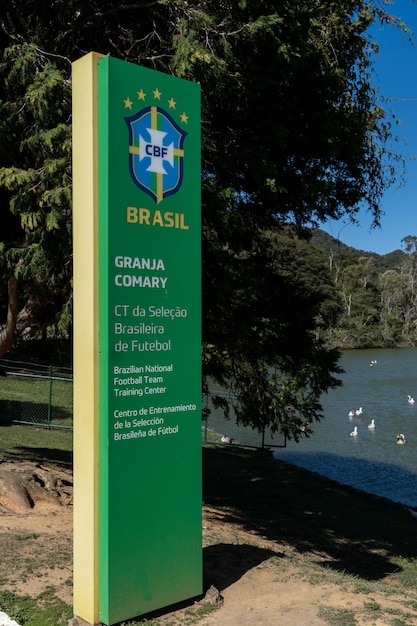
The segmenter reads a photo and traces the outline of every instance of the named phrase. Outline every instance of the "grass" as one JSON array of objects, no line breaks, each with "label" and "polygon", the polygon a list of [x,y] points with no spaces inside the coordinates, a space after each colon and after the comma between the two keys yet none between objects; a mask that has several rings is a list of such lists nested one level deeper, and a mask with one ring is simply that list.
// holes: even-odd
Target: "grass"
[{"label": "grass", "polygon": [[72,609],[53,594],[55,590],[46,588],[37,598],[31,598],[27,596],[18,596],[11,592],[7,591],[0,591],[0,604],[1,610],[5,612],[22,626],[56,626],[60,624],[68,623],[72,616]]},{"label": "grass", "polygon": [[49,462],[64,467],[72,467],[72,457],[73,435],[71,430],[49,429],[33,425],[0,425],[0,460],[27,460],[39,462]]},{"label": "grass", "polygon": [[[72,608],[58,597],[54,588],[48,586],[36,597],[23,596],[6,589],[12,587],[17,583],[36,578],[43,579],[46,570],[51,567],[71,572],[72,558],[72,542],[65,536],[56,536],[52,542],[49,536],[44,537],[34,532],[16,533],[11,532],[3,536],[0,545],[0,561],[2,565],[0,575],[0,610],[4,611],[22,626],[56,626],[60,624],[67,624],[73,613]],[[0,461],[20,461],[25,460],[51,464],[64,468],[72,468],[72,432],[68,430],[53,430],[27,425],[0,425]],[[50,523],[53,523],[51,515]]]},{"label": "grass", "polygon": [[221,443],[221,434],[220,434],[213,430],[204,426],[202,426],[202,440],[205,444],[206,442],[215,443]]},{"label": "grass", "polygon": [[333,626],[357,626],[357,622],[353,612],[346,609],[336,609],[329,607],[320,607],[318,615],[319,617]]},{"label": "grass", "polygon": [[73,387],[71,379],[65,380],[57,377],[52,379],[45,375],[18,373],[20,374],[10,374],[0,379],[0,424],[6,424],[14,422],[25,422],[45,424],[49,423],[54,426],[71,426],[73,418],[72,401]]},{"label": "grass", "polygon": [[[282,579],[291,575],[289,565],[297,564],[297,576],[313,585],[333,584],[365,597],[358,622],[358,613],[353,610],[320,607],[320,617],[331,626],[356,626],[364,620],[370,623],[378,617],[384,623],[396,626],[416,624],[417,598],[417,543],[416,522],[402,506],[385,499],[371,496],[274,459],[267,454],[231,446],[205,445],[203,449],[203,495],[205,504],[228,514],[231,526],[234,519],[240,519],[246,531],[273,541],[282,546],[291,546],[291,553],[270,557],[269,564],[276,568],[277,576]],[[1,589],[15,574],[7,569],[7,562],[12,563],[22,544],[33,544],[33,559],[25,565],[28,575],[38,576],[42,564],[42,555],[37,548],[38,536],[32,532],[24,535],[10,535],[8,545],[1,545],[0,560],[3,566],[0,578],[0,610],[5,610],[23,626],[47,626],[60,623],[58,615],[66,617],[71,611],[51,590],[36,598],[19,597]],[[26,459],[46,461],[70,467],[72,452],[72,432],[60,430],[48,430],[27,426],[0,426],[0,459]],[[210,609],[191,607],[182,613],[182,622],[165,614],[164,626],[196,624]],[[71,560],[71,546],[58,542],[54,554],[57,567],[65,566]],[[400,612],[392,613],[381,605],[380,597],[393,598],[400,593],[404,597]],[[127,621],[123,624],[144,624],[156,626],[162,623],[158,617],[149,615],[147,619]]]},{"label": "grass", "polygon": [[[31,578],[36,577],[41,578],[47,569],[71,569],[72,561],[72,542],[69,542],[65,536],[54,537],[53,541],[35,533],[22,535],[17,533],[15,534],[9,534],[7,538],[7,544],[2,546],[1,551],[1,558],[3,566],[2,574],[0,577],[0,582],[4,585],[6,578],[5,566],[7,563],[7,581],[10,583],[24,582]],[[20,558],[16,558],[18,554]],[[32,557],[36,554],[36,558]]]}]

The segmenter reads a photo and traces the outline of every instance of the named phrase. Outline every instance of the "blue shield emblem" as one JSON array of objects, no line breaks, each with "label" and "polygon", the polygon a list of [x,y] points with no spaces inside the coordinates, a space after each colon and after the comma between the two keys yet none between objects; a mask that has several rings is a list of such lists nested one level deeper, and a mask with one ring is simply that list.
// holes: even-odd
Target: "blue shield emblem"
[{"label": "blue shield emblem", "polygon": [[183,179],[184,141],[187,133],[181,129],[166,111],[156,106],[148,106],[133,116],[125,118],[129,132],[129,167],[131,176],[135,184],[159,203],[166,197],[175,193],[180,189]]}]

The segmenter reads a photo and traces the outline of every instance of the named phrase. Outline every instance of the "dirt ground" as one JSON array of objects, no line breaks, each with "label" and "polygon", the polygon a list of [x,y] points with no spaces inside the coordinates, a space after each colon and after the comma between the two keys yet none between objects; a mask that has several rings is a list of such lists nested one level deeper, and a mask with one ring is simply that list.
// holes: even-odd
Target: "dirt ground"
[{"label": "dirt ground", "polygon": [[[354,624],[360,626],[386,626],[394,624],[417,625],[417,602],[414,609],[407,606],[407,620],[395,622],[395,616],[404,614],[402,591],[376,594],[372,591],[361,590],[355,580],[341,582],[328,576],[321,580],[314,565],[310,572],[306,558],[313,564],[320,560],[321,555],[299,556],[291,545],[283,545],[266,539],[255,532],[248,532],[230,512],[204,507],[203,512],[204,571],[205,590],[212,585],[220,592],[222,600],[217,609],[203,617],[197,622],[203,626],[242,626],[246,625],[267,626],[325,626],[331,624]],[[1,589],[9,589],[15,593],[36,596],[50,584],[65,602],[72,604],[72,505],[53,507],[44,502],[27,513],[0,513],[0,535]],[[148,617],[148,623],[172,626],[194,623],[190,618],[199,606],[195,599],[181,606],[169,609]],[[335,610],[341,614],[354,612],[356,621],[332,621],[331,616]],[[368,606],[372,605],[380,608],[370,615]]]}]

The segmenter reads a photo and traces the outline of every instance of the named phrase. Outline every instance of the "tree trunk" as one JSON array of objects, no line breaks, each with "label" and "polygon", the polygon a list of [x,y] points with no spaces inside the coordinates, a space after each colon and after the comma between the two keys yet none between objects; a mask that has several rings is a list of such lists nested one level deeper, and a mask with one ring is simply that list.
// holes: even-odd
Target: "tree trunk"
[{"label": "tree trunk", "polygon": [[13,344],[15,338],[15,334],[18,312],[18,286],[16,277],[11,277],[8,282],[8,307],[6,325],[4,329],[0,333],[0,359],[6,354]]},{"label": "tree trunk", "polygon": [[18,310],[18,283],[17,278],[13,277],[8,280],[8,307],[6,325],[0,333],[0,360],[10,350],[17,336],[21,336],[29,328],[36,316],[39,310],[39,304],[34,298],[28,298],[21,310]]}]

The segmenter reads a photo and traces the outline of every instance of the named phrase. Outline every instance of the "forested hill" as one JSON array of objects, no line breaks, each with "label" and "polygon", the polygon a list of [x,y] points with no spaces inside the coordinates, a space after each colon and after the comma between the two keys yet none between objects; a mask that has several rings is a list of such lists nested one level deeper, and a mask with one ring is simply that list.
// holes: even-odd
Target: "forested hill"
[{"label": "forested hill", "polygon": [[312,232],[312,242],[325,252],[327,255],[331,253],[338,253],[351,254],[360,257],[371,259],[379,271],[383,271],[389,269],[396,269],[404,260],[407,255],[403,250],[398,249],[382,256],[373,252],[365,251],[349,246],[320,229],[314,229]]},{"label": "forested hill", "polygon": [[400,347],[417,345],[417,236],[408,236],[403,241],[404,250],[397,250],[385,255],[359,250],[348,246],[321,230],[313,230],[311,243],[313,250],[318,248],[324,256],[330,282],[330,289],[318,320],[320,329],[319,334],[329,346],[343,349],[374,347]]}]

